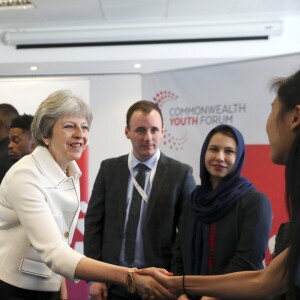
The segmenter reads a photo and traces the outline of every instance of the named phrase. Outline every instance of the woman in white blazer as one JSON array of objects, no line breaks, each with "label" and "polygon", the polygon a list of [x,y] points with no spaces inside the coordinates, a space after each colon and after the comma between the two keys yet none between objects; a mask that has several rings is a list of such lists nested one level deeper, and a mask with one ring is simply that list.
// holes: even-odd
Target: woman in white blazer
[{"label": "woman in white blazer", "polygon": [[144,277],[127,268],[107,264],[90,259],[75,251],[70,246],[80,210],[80,201],[79,180],[81,173],[79,168],[75,161],[80,158],[88,141],[89,128],[92,120],[92,114],[86,103],[68,91],[59,91],[49,95],[40,105],[34,117],[32,128],[33,139],[37,147],[31,154],[24,157],[11,167],[4,178],[0,188],[0,292],[1,299],[48,299],[59,294],[62,279],[61,275],[72,280],[79,279],[112,282],[126,286],[132,292],[138,291],[146,296],[165,299],[173,297],[169,292],[150,277]]}]

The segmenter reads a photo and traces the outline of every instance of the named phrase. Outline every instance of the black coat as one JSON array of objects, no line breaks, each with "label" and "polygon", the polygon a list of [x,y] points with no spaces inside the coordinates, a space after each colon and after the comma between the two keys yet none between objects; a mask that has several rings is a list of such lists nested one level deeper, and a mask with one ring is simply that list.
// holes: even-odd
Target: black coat
[{"label": "black coat", "polygon": [[[265,257],[266,248],[267,248],[272,221],[272,211],[270,203],[267,197],[262,193],[254,189],[242,197],[235,205],[232,210],[216,223],[215,236],[215,245],[213,255],[213,265],[212,274],[222,274],[240,271],[263,269],[263,261]],[[186,229],[185,224],[185,219],[187,214],[188,206],[187,206],[183,215],[182,221],[179,227],[179,233],[175,247],[171,270],[176,274],[180,275],[185,273],[185,265],[189,257],[184,257],[182,249],[185,247],[184,233]]]},{"label": "black coat", "polygon": [[[170,269],[170,265],[172,256],[172,249],[176,235],[176,231],[182,211],[184,201],[189,198],[190,194],[195,187],[195,183],[192,173],[192,168],[175,160],[168,157],[161,153],[153,182],[148,204],[146,219],[143,230],[144,253],[146,266],[152,266]],[[91,197],[85,219],[84,252],[86,256],[109,263],[115,264],[119,264],[119,259],[122,242],[122,238],[126,213],[126,203],[128,182],[130,174],[128,168],[128,154],[120,157],[104,160],[101,164],[99,172],[95,181]]]}]

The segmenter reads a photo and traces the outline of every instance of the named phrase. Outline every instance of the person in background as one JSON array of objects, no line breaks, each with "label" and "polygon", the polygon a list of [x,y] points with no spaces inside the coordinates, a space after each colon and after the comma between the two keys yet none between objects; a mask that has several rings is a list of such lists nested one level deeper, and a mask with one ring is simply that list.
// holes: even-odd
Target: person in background
[{"label": "person in background", "polygon": [[8,155],[12,161],[16,162],[17,161],[24,156],[31,153],[34,148],[34,144],[32,139],[31,128],[31,124],[34,116],[28,114],[24,114],[13,119],[10,127],[9,134]]},{"label": "person in background", "polygon": [[135,273],[135,269],[111,265],[88,258],[72,249],[70,246],[80,210],[80,192],[79,181],[81,172],[76,162],[81,156],[88,142],[89,130],[92,120],[92,114],[87,104],[69,91],[58,91],[49,95],[39,106],[34,116],[31,128],[34,142],[37,146],[31,154],[25,156],[13,165],[6,174],[0,186],[0,289],[1,299],[13,299],[48,300],[58,297],[62,279],[61,275],[72,280],[79,279],[110,282],[126,286],[131,293],[137,292],[156,299],[172,299],[173,295],[149,276],[141,276]]},{"label": "person in background", "polygon": [[[256,190],[253,184],[241,174],[245,158],[245,146],[243,136],[235,127],[228,125],[219,125],[211,130],[208,134],[203,145],[200,158],[200,173],[201,185],[197,186],[186,205],[183,219],[179,227],[179,233],[177,237],[172,266],[172,270],[175,275],[204,275],[221,274],[249,270],[257,270],[262,269],[272,223],[272,212],[270,202],[264,194]],[[216,299],[209,297],[183,294],[177,299]]]},{"label": "person in background", "polygon": [[9,158],[7,148],[9,143],[9,139],[8,137],[11,123],[13,119],[19,115],[19,114],[15,107],[10,104],[5,103],[1,103],[0,106],[0,184],[8,169],[13,165],[13,161]]},{"label": "person in background", "polygon": [[140,274],[148,274],[153,276],[172,291],[180,293],[183,291],[190,293],[194,293],[219,297],[239,299],[272,299],[275,297],[284,295],[285,299],[294,300],[300,299],[300,193],[299,185],[300,181],[300,70],[294,74],[286,78],[280,78],[274,81],[272,86],[277,94],[272,104],[272,110],[266,124],[266,129],[268,136],[271,149],[271,159],[274,163],[286,166],[285,174],[286,204],[290,222],[287,228],[287,238],[284,237],[284,243],[287,248],[277,255],[265,269],[257,271],[251,271],[239,272],[223,275],[201,276],[177,276],[173,277],[161,276],[155,269],[143,270],[139,271]]},{"label": "person in background", "polygon": [[[142,268],[153,266],[161,268],[170,269],[172,250],[184,201],[189,197],[195,185],[191,167],[164,155],[159,148],[159,143],[163,135],[163,119],[161,111],[156,103],[143,100],[133,104],[127,111],[126,120],[125,136],[131,141],[132,149],[129,154],[102,161],[99,172],[96,178],[85,218],[84,252],[87,256],[101,261],[124,266]],[[107,286],[104,282],[99,281],[90,283],[90,293],[93,299],[140,299],[140,296],[132,297],[125,288],[115,284]],[[139,182],[143,176],[144,182]]]}]

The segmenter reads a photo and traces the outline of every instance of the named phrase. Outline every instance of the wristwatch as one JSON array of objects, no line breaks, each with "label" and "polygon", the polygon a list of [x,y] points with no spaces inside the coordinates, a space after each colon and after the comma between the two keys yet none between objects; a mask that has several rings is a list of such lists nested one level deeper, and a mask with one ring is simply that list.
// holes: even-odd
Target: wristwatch
[{"label": "wristwatch", "polygon": [[130,268],[128,269],[127,282],[127,289],[129,293],[134,294],[136,292],[136,288],[133,277],[133,273],[137,271],[139,269],[135,268]]}]

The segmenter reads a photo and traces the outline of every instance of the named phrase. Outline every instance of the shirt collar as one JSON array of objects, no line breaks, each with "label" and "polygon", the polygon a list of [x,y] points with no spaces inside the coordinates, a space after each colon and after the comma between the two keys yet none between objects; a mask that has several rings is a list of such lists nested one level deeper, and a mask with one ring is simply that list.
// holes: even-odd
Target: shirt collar
[{"label": "shirt collar", "polygon": [[141,163],[145,164],[151,171],[156,164],[160,157],[160,149],[157,149],[156,153],[151,157],[147,160],[142,162],[140,162],[134,155],[132,151],[132,167],[133,169],[140,163]]}]

